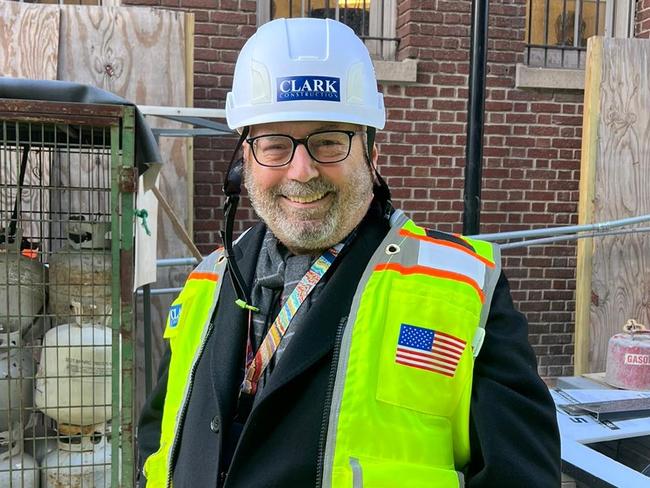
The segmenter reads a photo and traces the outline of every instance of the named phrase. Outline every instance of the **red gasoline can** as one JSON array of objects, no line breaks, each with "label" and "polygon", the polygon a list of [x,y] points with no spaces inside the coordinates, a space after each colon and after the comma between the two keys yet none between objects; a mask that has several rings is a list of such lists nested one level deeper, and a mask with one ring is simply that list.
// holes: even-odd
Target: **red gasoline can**
[{"label": "red gasoline can", "polygon": [[624,327],[625,332],[617,334],[609,339],[608,347],[605,380],[608,384],[620,388],[632,390],[650,390],[650,331],[632,319],[628,321]]}]

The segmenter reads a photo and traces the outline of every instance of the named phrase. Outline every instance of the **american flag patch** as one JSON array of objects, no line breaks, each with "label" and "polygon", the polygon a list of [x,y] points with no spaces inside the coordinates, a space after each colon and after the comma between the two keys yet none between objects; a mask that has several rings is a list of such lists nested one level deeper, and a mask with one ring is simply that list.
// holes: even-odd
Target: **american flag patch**
[{"label": "american flag patch", "polygon": [[426,370],[442,374],[446,376],[453,377],[467,342],[448,334],[425,328],[406,324],[402,324],[397,345],[395,362],[403,365]]}]

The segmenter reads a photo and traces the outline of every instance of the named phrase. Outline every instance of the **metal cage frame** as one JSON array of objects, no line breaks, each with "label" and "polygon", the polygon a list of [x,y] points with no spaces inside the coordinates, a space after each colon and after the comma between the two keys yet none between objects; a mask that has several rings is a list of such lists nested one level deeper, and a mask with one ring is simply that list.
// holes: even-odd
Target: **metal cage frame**
[{"label": "metal cage frame", "polygon": [[[128,105],[117,105],[57,102],[28,100],[0,99],[0,123],[7,128],[7,123],[16,128],[11,135],[5,130],[3,145],[7,145],[7,137],[12,136],[11,144],[42,144],[52,137],[56,138],[56,131],[63,127],[72,125],[79,128],[78,136],[80,148],[84,143],[84,136],[100,129],[110,134],[109,143],[105,147],[110,153],[110,196],[111,256],[112,260],[111,277],[111,297],[110,327],[112,335],[111,406],[111,486],[129,488],[135,484],[134,405],[134,303],[133,286],[135,193],[137,185],[137,171],[134,166],[135,152],[135,107]],[[45,130],[31,131],[32,124],[37,124]]]}]

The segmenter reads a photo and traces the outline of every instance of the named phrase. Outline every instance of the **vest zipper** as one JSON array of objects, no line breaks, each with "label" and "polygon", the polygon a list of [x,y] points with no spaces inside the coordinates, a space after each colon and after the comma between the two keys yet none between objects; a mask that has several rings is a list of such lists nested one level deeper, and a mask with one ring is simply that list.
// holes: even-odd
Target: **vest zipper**
[{"label": "vest zipper", "polygon": [[[181,429],[183,424],[188,402],[192,392],[195,373],[198,365],[210,336],[213,329],[213,322],[211,318],[203,341],[191,369],[189,377],[189,386],[178,416],[176,424],[177,429]],[[173,461],[178,443],[179,431],[176,430],[170,452],[167,469],[167,478],[166,487],[171,488],[172,480],[173,476],[172,475]]]},{"label": "vest zipper", "polygon": [[326,391],[325,405],[323,411],[323,415],[319,440],[317,465],[316,488],[321,488],[323,473],[324,453],[326,445],[326,439],[331,409],[331,404],[336,376],[336,372],[338,368],[338,362],[343,332],[348,319],[348,315],[339,322],[334,347],[328,383],[328,387]]}]

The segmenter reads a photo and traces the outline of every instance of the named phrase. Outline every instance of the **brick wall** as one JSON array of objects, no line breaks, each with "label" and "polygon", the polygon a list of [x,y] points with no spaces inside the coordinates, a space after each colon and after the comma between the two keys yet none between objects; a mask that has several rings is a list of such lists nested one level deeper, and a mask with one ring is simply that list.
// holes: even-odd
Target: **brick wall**
[{"label": "brick wall", "polygon": [[636,10],[635,29],[635,36],[639,38],[650,38],[650,0],[637,0]]},{"label": "brick wall", "polygon": [[[388,112],[387,128],[378,134],[381,172],[391,185],[395,202],[421,224],[457,233],[461,230],[464,163],[470,9],[470,1],[448,1],[400,0],[398,15],[399,58],[419,59],[417,84],[382,86]],[[483,181],[483,211],[481,219],[483,232],[506,231],[576,223],[583,93],[515,90],[515,64],[523,61],[525,29],[526,0],[492,0],[490,6],[490,30]],[[530,341],[538,356],[542,376],[570,374],[572,369],[575,274],[575,245],[562,243],[504,252],[506,272],[510,278],[515,303],[530,321]],[[155,0],[154,5],[192,10],[196,15],[195,60],[195,106],[223,108],[237,52],[256,27],[255,1],[245,0]],[[221,227],[221,183],[234,138],[198,138],[195,146],[195,240],[205,252],[219,243],[218,231]],[[243,201],[238,230],[247,227],[255,217]],[[142,5],[153,0],[129,0]]]},{"label": "brick wall", "polygon": [[[483,183],[482,232],[499,232],[576,223],[582,116],[582,92],[552,92],[515,89],[515,65],[524,59],[526,1],[491,1],[490,13]],[[381,140],[401,143],[399,149],[384,150],[383,170],[401,203],[419,222],[445,230],[461,231],[465,132],[469,45],[470,2],[440,1],[436,2],[400,1],[399,22],[400,56],[419,58],[418,85],[403,87],[386,87],[390,122]],[[575,244],[559,244],[504,251],[504,262],[517,306],[529,318],[530,340],[538,356],[541,374],[549,377],[572,372],[574,302],[575,296]]]}]

